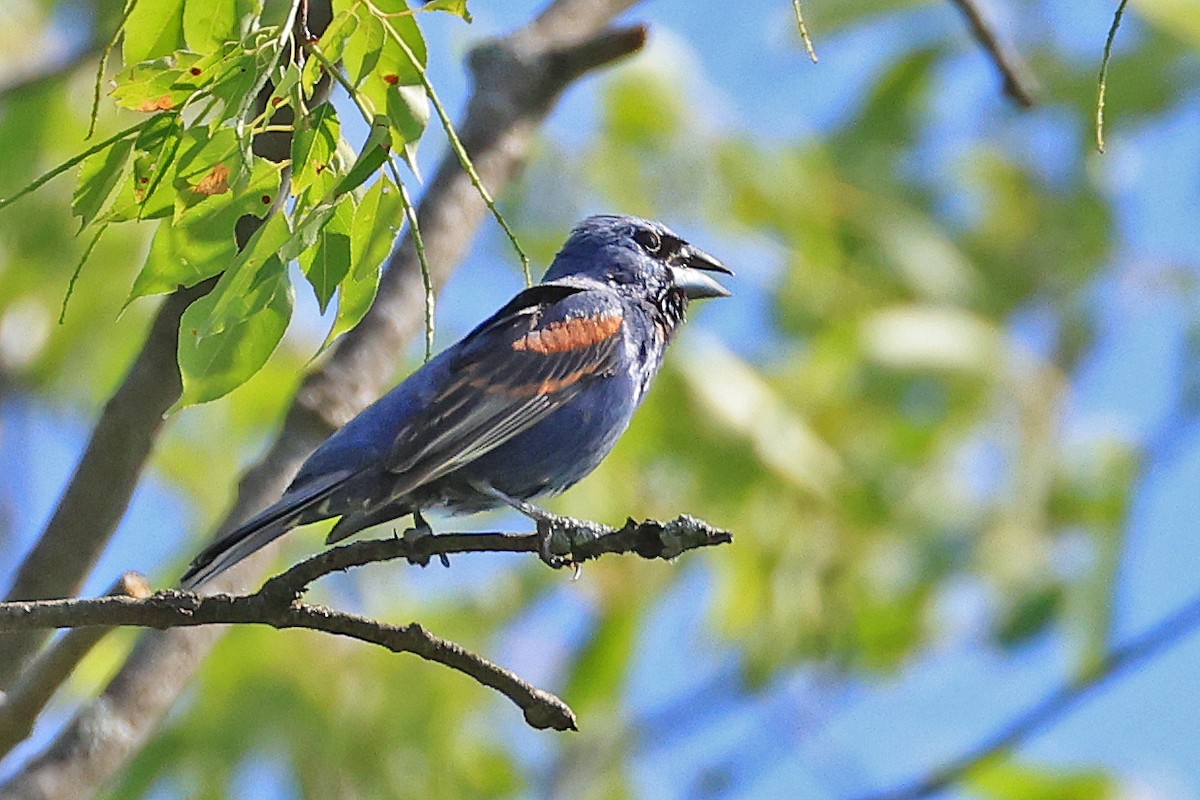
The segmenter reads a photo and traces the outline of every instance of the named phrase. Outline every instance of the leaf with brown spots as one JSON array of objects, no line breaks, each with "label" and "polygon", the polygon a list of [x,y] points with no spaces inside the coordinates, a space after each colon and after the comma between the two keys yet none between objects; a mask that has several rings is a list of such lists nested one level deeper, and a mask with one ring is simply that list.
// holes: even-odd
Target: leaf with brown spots
[{"label": "leaf with brown spots", "polygon": [[136,111],[149,113],[157,111],[171,110],[176,105],[170,94],[163,94],[157,98],[145,100],[136,107]]},{"label": "leaf with brown spots", "polygon": [[228,192],[230,188],[229,184],[230,168],[224,164],[220,163],[214,165],[211,171],[194,186],[194,190],[200,194],[208,196],[222,194]]}]

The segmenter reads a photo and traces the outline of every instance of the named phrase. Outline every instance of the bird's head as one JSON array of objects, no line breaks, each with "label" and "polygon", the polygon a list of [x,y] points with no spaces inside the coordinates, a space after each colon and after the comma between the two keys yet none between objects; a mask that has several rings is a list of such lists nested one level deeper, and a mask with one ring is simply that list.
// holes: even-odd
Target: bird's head
[{"label": "bird's head", "polygon": [[544,277],[545,282],[575,277],[597,280],[634,299],[651,302],[665,311],[677,307],[680,315],[687,300],[729,296],[730,292],[708,273],[717,272],[733,275],[732,271],[714,257],[687,242],[660,222],[627,215],[602,215],[585,218],[573,231]]}]

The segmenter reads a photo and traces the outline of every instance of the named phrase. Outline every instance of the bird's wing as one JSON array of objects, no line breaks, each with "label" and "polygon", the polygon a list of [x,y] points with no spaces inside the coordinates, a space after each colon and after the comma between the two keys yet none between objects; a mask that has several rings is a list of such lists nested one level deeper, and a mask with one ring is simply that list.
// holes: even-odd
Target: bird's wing
[{"label": "bird's wing", "polygon": [[434,396],[422,414],[397,434],[388,470],[404,478],[396,488],[398,494],[441,477],[505,443],[575,397],[589,381],[615,372],[620,366],[624,346],[622,305],[615,295],[599,290],[552,284],[530,287],[465,338],[449,366],[452,379]]}]

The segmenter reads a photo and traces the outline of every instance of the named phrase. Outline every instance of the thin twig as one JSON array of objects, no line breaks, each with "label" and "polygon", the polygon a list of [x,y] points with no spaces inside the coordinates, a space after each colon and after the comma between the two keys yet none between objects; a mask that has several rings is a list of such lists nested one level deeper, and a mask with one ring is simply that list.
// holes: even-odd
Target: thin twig
[{"label": "thin twig", "polygon": [[104,79],[107,69],[108,60],[119,39],[124,27],[137,4],[138,0],[128,0],[123,10],[121,18],[112,35],[103,48],[101,52],[93,89],[93,99],[90,113],[88,130],[85,139],[90,139],[94,134],[98,118]]},{"label": "thin twig", "polygon": [[799,33],[807,53],[812,63],[816,64],[819,60],[814,48],[813,43],[806,26],[802,13],[800,0],[792,0],[792,3]]},{"label": "thin twig", "polygon": [[429,265],[423,238],[421,234],[415,206],[405,184],[399,180],[399,171],[396,165],[394,153],[389,152],[389,162],[400,193],[405,215],[408,221],[421,272],[424,294],[424,362],[430,361],[433,356],[435,329],[435,292],[430,265]]},{"label": "thin twig", "polygon": [[1104,128],[1105,121],[1104,117],[1107,89],[1107,76],[1113,44],[1125,10],[1128,0],[1121,0],[1116,11],[1106,39],[1098,81],[1098,91],[1096,113],[1096,140],[1097,148],[1100,153],[1105,153]]},{"label": "thin twig", "polygon": [[1017,51],[1002,40],[975,0],[951,0],[965,16],[971,28],[973,35],[988,54],[1001,75],[1005,93],[1021,107],[1027,109],[1035,106],[1038,83],[1031,70]]},{"label": "thin twig", "polygon": [[36,190],[49,181],[78,164],[88,157],[102,150],[116,142],[132,135],[154,120],[150,117],[115,134],[67,160],[52,169],[41,175],[16,193],[6,198],[0,198],[0,210],[24,196]]},{"label": "thin twig", "polygon": [[919,800],[935,794],[959,782],[989,761],[1005,754],[1054,723],[1080,702],[1120,674],[1177,644],[1200,628],[1200,595],[1138,636],[1112,651],[1094,670],[1077,681],[1060,687],[1053,691],[975,748],[943,765],[911,785],[868,796],[861,800]]}]

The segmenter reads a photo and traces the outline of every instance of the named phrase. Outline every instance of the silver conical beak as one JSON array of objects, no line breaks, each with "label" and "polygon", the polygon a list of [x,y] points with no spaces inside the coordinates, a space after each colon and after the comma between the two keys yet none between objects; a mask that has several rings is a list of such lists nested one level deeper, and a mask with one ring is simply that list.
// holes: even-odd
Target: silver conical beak
[{"label": "silver conical beak", "polygon": [[676,263],[670,266],[674,286],[682,291],[690,299],[696,299],[731,296],[731,292],[705,272],[717,272],[733,275],[732,271],[716,258],[689,244],[685,244],[681,249]]}]

